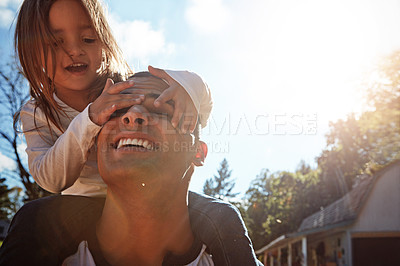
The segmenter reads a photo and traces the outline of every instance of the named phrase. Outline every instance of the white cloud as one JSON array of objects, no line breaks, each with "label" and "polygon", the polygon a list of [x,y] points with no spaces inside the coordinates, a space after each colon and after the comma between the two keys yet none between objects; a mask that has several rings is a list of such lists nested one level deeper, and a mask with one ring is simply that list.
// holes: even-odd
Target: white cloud
[{"label": "white cloud", "polygon": [[175,47],[173,43],[168,43],[165,39],[164,34],[162,30],[153,29],[149,22],[139,20],[127,21],[121,21],[114,15],[110,15],[109,21],[118,44],[122,50],[125,58],[131,66],[135,62],[141,62],[142,64],[147,65],[151,57],[159,55],[169,55],[173,53]]},{"label": "white cloud", "polygon": [[26,151],[27,146],[25,142],[23,142],[19,144],[18,143],[17,150],[18,151],[21,161],[27,165],[28,163],[28,157]]},{"label": "white cloud", "polygon": [[7,169],[12,170],[16,168],[16,166],[15,161],[6,156],[0,152],[0,172],[1,172]]},{"label": "white cloud", "polygon": [[7,0],[0,0],[0,7],[7,7],[8,6],[8,2],[10,1]]},{"label": "white cloud", "polygon": [[0,0],[0,7],[18,7],[22,1],[23,0]]},{"label": "white cloud", "polygon": [[223,5],[222,0],[192,0],[190,5],[185,12],[185,17],[187,21],[193,28],[201,33],[214,33],[218,32],[222,30],[229,24],[231,16],[230,12],[227,7]]},{"label": "white cloud", "polygon": [[15,16],[15,12],[9,9],[5,8],[0,8],[0,27],[3,28],[9,28]]},{"label": "white cloud", "polygon": [[0,0],[0,28],[4,28],[8,29],[13,21],[14,17],[15,19],[17,9],[22,1],[23,0]]}]

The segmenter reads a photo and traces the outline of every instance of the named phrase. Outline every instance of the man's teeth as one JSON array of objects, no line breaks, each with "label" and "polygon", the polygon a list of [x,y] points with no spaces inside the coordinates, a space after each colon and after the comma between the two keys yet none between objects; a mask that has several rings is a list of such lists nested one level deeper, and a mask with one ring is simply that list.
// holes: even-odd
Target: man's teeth
[{"label": "man's teeth", "polygon": [[138,139],[134,138],[136,139],[120,139],[118,144],[117,149],[119,149],[119,148],[132,145],[137,146],[143,147],[149,150],[153,150],[153,144],[148,141],[149,140]]}]

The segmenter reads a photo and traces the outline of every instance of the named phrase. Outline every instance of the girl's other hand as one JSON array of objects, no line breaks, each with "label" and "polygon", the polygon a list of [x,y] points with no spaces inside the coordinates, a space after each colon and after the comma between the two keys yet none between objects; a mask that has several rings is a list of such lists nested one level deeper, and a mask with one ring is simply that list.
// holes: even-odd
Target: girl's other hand
[{"label": "girl's other hand", "polygon": [[112,114],[117,110],[129,107],[135,104],[141,103],[144,98],[144,95],[136,94],[126,94],[120,93],[124,90],[134,86],[134,80],[125,81],[114,84],[113,80],[109,79],[108,78],[104,89],[100,96],[89,106],[89,118],[96,124],[100,126],[104,125],[109,119]]},{"label": "girl's other hand", "polygon": [[174,100],[174,113],[171,121],[172,125],[176,128],[180,125],[180,131],[184,133],[193,132],[195,128],[197,121],[198,113],[193,102],[191,98],[184,88],[177,82],[167,74],[164,70],[150,66],[149,65],[148,69],[151,74],[160,78],[164,79],[170,86],[155,100],[154,104],[157,108],[170,100]]}]

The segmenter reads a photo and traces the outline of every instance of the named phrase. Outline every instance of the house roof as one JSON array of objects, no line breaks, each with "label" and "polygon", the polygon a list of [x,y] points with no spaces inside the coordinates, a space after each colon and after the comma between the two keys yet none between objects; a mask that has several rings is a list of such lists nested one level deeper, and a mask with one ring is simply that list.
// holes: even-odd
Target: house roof
[{"label": "house roof", "polygon": [[355,185],[351,191],[338,200],[324,208],[322,210],[307,217],[303,220],[297,232],[300,233],[306,233],[311,230],[330,228],[337,226],[343,226],[353,222],[358,216],[362,207],[369,195],[377,179],[385,172],[399,164],[400,166],[400,161],[396,161],[383,168],[372,176],[366,175],[361,176],[357,185]]},{"label": "house roof", "polygon": [[358,216],[362,207],[369,195],[377,179],[383,175],[387,171],[393,167],[400,166],[400,160],[397,160],[381,169],[372,176],[366,175],[361,176],[357,185],[353,189],[340,199],[329,205],[320,211],[313,214],[305,218],[296,232],[284,235],[276,239],[256,252],[256,254],[260,254],[272,247],[286,242],[291,238],[295,238],[299,236],[345,226],[353,223]]},{"label": "house roof", "polygon": [[373,181],[373,177],[369,176],[364,176],[359,183],[359,184],[343,197],[320,211],[309,216],[303,220],[299,228],[296,232],[281,236],[271,242],[267,245],[256,251],[256,254],[261,254],[272,247],[285,244],[290,238],[293,238],[316,231],[320,231],[332,229],[332,228],[344,226],[354,221],[357,217],[365,197],[367,197],[369,191],[372,186]]},{"label": "house roof", "polygon": [[258,250],[255,251],[256,254],[260,254],[265,253],[263,252],[274,246],[278,244],[284,243],[282,242],[290,237],[286,236],[288,235],[283,235],[279,237],[272,241],[267,245]]},{"label": "house roof", "polygon": [[311,215],[303,220],[297,232],[302,232],[318,228],[322,228],[333,225],[337,224],[341,224],[355,220],[357,217],[364,201],[364,200],[369,193],[373,179],[373,176],[363,176],[359,184],[344,196],[338,200],[324,208],[320,211]]}]

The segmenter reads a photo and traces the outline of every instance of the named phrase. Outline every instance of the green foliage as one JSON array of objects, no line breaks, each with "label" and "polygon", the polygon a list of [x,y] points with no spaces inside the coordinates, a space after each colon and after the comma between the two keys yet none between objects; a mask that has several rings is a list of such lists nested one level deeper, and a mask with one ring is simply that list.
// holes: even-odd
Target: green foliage
[{"label": "green foliage", "polygon": [[384,60],[375,73],[373,82],[368,84],[366,98],[367,110],[358,116],[350,113],[346,119],[330,123],[330,131],[326,137],[327,144],[325,148],[317,159],[318,169],[312,169],[302,161],[295,172],[277,172],[272,174],[265,170],[254,180],[246,193],[246,205],[244,218],[254,245],[256,249],[260,248],[281,235],[295,231],[303,219],[341,197],[350,190],[360,174],[370,174],[393,161],[400,158],[400,52],[396,52]]},{"label": "green foliage", "polygon": [[10,208],[11,204],[12,204],[10,199],[9,198],[9,194],[11,191],[4,183],[5,179],[1,177],[0,182],[0,220],[3,220],[8,218]]},{"label": "green foliage", "polygon": [[358,175],[364,173],[371,173],[393,161],[400,158],[400,52],[396,52],[383,60],[374,73],[374,80],[367,85],[366,105],[367,110],[357,117],[353,114],[348,115],[347,120],[340,120],[330,124],[330,131],[327,136],[327,145],[318,158],[318,165],[321,170],[321,178],[325,183],[324,191],[331,201],[336,200],[350,190]]},{"label": "green foliage", "polygon": [[268,232],[263,226],[268,217],[269,211],[267,207],[267,202],[270,196],[267,186],[269,174],[268,170],[264,170],[252,183],[250,187],[246,193],[246,213],[244,217],[243,217],[251,239],[252,239],[254,247],[257,249],[261,247],[261,245],[265,243],[266,239],[268,239]]},{"label": "green foliage", "polygon": [[203,187],[203,192],[207,195],[220,199],[224,200],[228,200],[232,199],[238,195],[238,193],[233,193],[232,191],[235,185],[235,181],[231,179],[231,170],[229,170],[229,166],[227,160],[223,159],[218,170],[218,175],[214,175],[214,178],[207,179]]},{"label": "green foliage", "polygon": [[302,162],[298,170],[294,173],[282,171],[271,174],[268,170],[264,170],[252,183],[249,189],[246,193],[246,200],[247,210],[244,218],[251,238],[256,249],[260,248],[267,243],[273,240],[283,234],[295,231],[305,217],[316,211],[321,207],[320,202],[321,196],[319,192],[318,174],[318,170],[313,170]]},{"label": "green foliage", "polygon": [[19,195],[22,190],[21,188],[15,187],[10,189],[7,186],[4,182],[5,182],[5,178],[0,178],[0,220],[11,220],[12,216],[13,216],[20,206]]}]

